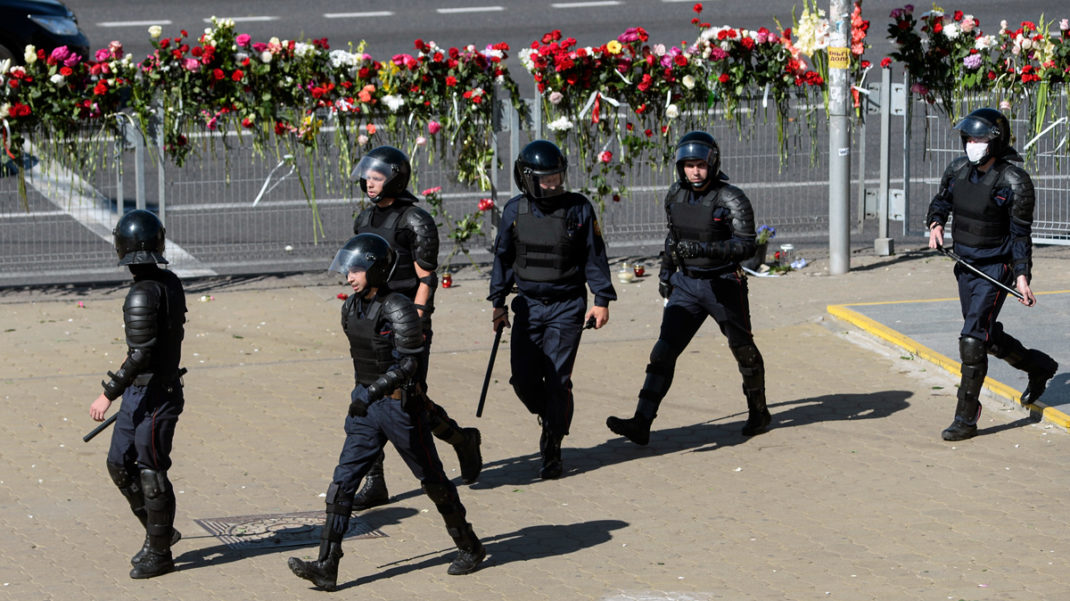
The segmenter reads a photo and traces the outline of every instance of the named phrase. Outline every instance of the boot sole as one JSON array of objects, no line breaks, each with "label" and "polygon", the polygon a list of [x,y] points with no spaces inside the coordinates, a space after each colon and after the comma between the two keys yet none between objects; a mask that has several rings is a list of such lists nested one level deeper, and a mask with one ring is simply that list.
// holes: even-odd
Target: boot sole
[{"label": "boot sole", "polygon": [[[172,529],[171,547],[181,540],[182,536],[180,532],[176,529]],[[136,566],[145,551],[144,549],[131,558],[131,565]]]},{"label": "boot sole", "polygon": [[135,579],[147,579],[163,575],[171,572],[175,570],[174,564],[170,563],[157,570],[149,572],[147,571],[141,571],[136,567],[130,571],[130,578]]},{"label": "boot sole", "polygon": [[[609,429],[614,433],[627,439],[635,444],[642,446],[646,446],[649,442],[649,434],[645,437],[635,437],[624,431],[624,428],[619,425],[617,421],[610,421],[615,419],[611,417],[612,418],[607,418],[606,424],[608,429]],[[620,423],[626,420],[619,420]]]},{"label": "boot sole", "polygon": [[450,575],[465,575],[477,571],[480,567],[486,556],[486,550],[483,549],[473,565],[467,568],[455,568],[452,563],[446,572]]}]

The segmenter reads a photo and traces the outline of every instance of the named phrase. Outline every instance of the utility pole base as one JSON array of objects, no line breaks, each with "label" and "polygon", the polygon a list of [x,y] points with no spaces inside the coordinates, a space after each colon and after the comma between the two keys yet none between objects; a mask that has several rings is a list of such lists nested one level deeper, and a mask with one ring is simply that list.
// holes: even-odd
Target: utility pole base
[{"label": "utility pole base", "polygon": [[874,250],[878,256],[887,256],[894,255],[894,239],[890,238],[876,238],[874,244]]}]

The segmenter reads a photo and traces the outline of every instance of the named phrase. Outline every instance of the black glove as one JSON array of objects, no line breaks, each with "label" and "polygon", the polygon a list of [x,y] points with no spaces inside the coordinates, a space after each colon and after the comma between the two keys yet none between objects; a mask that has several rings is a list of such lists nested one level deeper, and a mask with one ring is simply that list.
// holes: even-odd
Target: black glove
[{"label": "black glove", "polygon": [[368,404],[359,399],[352,400],[348,410],[348,415],[351,417],[363,417],[367,415],[368,411]]},{"label": "black glove", "polygon": [[664,281],[659,281],[658,290],[659,294],[662,298],[667,299],[671,296],[673,290],[673,286],[669,283]]},{"label": "black glove", "polygon": [[680,240],[675,245],[676,251],[679,256],[684,259],[701,257],[705,255],[705,253],[701,243],[693,240]]}]

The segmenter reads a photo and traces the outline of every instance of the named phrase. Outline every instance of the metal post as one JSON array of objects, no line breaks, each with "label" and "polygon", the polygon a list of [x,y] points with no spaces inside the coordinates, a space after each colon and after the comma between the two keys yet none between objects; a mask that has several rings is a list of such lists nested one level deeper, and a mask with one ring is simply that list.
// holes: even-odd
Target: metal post
[{"label": "metal post", "polygon": [[[510,132],[509,139],[509,160],[506,164],[507,166],[519,155],[520,149],[520,113],[511,104],[508,109],[509,111],[509,128]],[[514,170],[508,167],[511,185],[510,192],[512,196],[519,192],[519,182],[516,181]]]},{"label": "metal post", "polygon": [[877,256],[887,256],[895,253],[892,239],[888,235],[888,226],[890,199],[890,188],[889,184],[890,170],[890,150],[891,96],[891,79],[890,68],[881,68],[880,107],[880,133],[881,137],[880,154],[880,169],[878,199],[878,237],[874,242],[874,248]]},{"label": "metal post", "polygon": [[134,142],[135,158],[135,173],[136,209],[146,209],[145,184],[145,141],[144,137],[139,130],[131,125],[130,128]]},{"label": "metal post", "polygon": [[910,216],[910,160],[912,113],[912,97],[910,91],[910,75],[909,71],[904,71],[903,92],[905,96],[904,127],[903,150],[903,216],[902,235],[907,236],[909,232]]},{"label": "metal post", "polygon": [[165,180],[165,171],[164,167],[165,159],[164,151],[165,149],[163,131],[164,133],[163,125],[164,111],[162,105],[157,107],[155,123],[152,129],[152,137],[157,149],[158,197],[158,215],[162,223],[166,224]]},{"label": "metal post", "polygon": [[846,0],[831,0],[829,13],[830,27],[830,40],[828,51],[829,79],[828,83],[829,103],[829,273],[835,275],[844,274],[849,270],[850,244],[849,206],[850,174],[850,123],[849,119],[850,89],[848,74],[850,63],[850,14]]}]

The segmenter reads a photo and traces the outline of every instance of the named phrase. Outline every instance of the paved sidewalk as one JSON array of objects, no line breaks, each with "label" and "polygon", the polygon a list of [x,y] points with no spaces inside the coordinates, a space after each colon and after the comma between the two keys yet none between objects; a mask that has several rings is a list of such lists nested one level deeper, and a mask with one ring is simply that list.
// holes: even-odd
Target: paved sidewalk
[{"label": "paved sidewalk", "polygon": [[[1053,422],[1037,422],[1023,409],[987,394],[978,438],[953,445],[939,439],[953,413],[955,376],[827,313],[826,305],[955,297],[949,260],[910,250],[896,257],[854,256],[850,275],[828,277],[824,258],[784,278],[751,278],[752,313],[758,344],[766,359],[773,429],[749,440],[738,434],[746,413],[738,372],[721,334],[706,324],[683,357],[647,448],[614,437],[603,425],[607,415],[630,415],[661,318],[654,278],[621,286],[606,329],[585,333],[574,378],[577,406],[572,435],[565,439],[566,477],[556,481],[536,481],[538,428],[508,387],[507,334],[482,420],[474,412],[492,338],[485,281],[471,269],[455,274],[456,286],[439,292],[430,392],[463,425],[481,427],[487,464],[478,484],[460,489],[471,520],[490,553],[483,570],[461,578],[446,575],[453,547],[437,513],[393,450],[387,453],[387,478],[395,503],[361,514],[356,534],[345,542],[338,593],[315,591],[287,570],[286,557],[313,555],[313,546],[286,546],[316,536],[315,519],[341,444],[352,369],[338,318],[340,285],[321,274],[188,283],[190,311],[185,351],[187,407],[179,425],[171,475],[178,494],[178,572],[148,581],[130,580],[128,559],[143,539],[104,467],[107,435],[84,445],[80,437],[94,426],[87,414],[105,370],[116,368],[125,350],[120,325],[124,287],[0,291],[0,381],[6,413],[0,438],[0,600],[257,599],[614,600],[1060,600],[1070,588],[1070,540],[1060,533],[1070,459],[1070,434]],[[1070,249],[1042,248],[1037,253],[1034,284],[1038,291],[1070,290]],[[1022,312],[1063,333],[1067,324],[1047,322],[1042,305]],[[458,475],[454,452],[440,444],[446,470]]]}]

